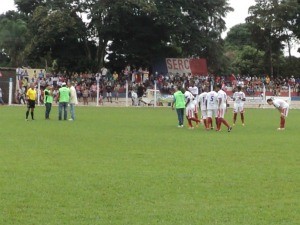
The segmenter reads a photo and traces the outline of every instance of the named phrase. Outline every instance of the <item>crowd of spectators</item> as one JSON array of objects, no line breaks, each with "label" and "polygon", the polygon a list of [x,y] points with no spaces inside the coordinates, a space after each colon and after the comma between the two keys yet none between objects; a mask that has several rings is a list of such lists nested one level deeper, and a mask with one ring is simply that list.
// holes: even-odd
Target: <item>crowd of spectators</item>
[{"label": "crowd of spectators", "polygon": [[[145,90],[149,88],[153,90],[155,82],[162,94],[173,94],[174,87],[178,85],[188,85],[192,79],[201,91],[215,83],[219,83],[223,84],[224,89],[229,92],[235,89],[236,86],[242,86],[247,96],[254,96],[263,91],[263,87],[265,86],[266,91],[272,92],[274,96],[281,95],[282,92],[287,92],[290,86],[291,91],[296,93],[300,97],[300,78],[292,76],[284,76],[274,77],[265,75],[259,76],[236,75],[232,74],[228,76],[209,75],[193,76],[190,74],[169,74],[151,73],[146,69],[141,68],[137,69],[128,66],[118,74],[115,70],[112,74],[110,70],[104,67],[97,73],[74,73],[70,74],[64,73],[60,73],[54,74],[48,73],[41,75],[41,72],[29,80],[27,76],[22,76],[19,80],[19,89],[16,96],[18,102],[24,101],[24,97],[27,89],[28,84],[33,82],[40,85],[40,91],[41,101],[43,101],[43,91],[46,85],[53,85],[54,89],[54,95],[56,94],[60,85],[64,82],[74,81],[77,94],[79,100],[86,104],[90,101],[95,102],[97,94],[97,83],[99,80],[99,92],[101,104],[104,100],[111,102],[113,97],[117,101],[120,93],[125,93],[126,80],[128,82],[129,90],[137,91],[141,84]],[[107,93],[112,93],[112,99],[106,98]]]}]

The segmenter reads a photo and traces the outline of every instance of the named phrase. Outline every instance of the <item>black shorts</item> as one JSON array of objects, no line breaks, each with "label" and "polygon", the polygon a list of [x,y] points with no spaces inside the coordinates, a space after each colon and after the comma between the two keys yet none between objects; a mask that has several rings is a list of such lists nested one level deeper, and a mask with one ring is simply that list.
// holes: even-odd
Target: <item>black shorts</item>
[{"label": "black shorts", "polygon": [[28,100],[27,107],[30,108],[35,108],[35,100]]}]

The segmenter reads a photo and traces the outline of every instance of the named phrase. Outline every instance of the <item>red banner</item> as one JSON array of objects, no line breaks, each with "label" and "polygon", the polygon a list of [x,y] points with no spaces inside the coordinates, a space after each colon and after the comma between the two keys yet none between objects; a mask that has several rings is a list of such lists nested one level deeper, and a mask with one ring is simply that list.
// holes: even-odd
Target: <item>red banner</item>
[{"label": "red banner", "polygon": [[208,72],[207,68],[207,64],[206,59],[201,59],[203,58],[198,59],[180,58],[166,58],[166,62],[168,73],[172,73],[174,74],[178,73],[182,74],[183,73],[187,74],[191,73],[193,75],[206,75]]}]

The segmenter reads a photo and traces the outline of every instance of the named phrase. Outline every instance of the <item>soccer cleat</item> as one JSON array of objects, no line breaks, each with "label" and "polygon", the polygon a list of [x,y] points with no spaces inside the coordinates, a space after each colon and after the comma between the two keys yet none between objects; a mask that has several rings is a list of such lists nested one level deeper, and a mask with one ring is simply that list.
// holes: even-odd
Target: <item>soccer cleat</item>
[{"label": "soccer cleat", "polygon": [[28,121],[28,119],[25,119],[25,121]]},{"label": "soccer cleat", "polygon": [[232,125],[235,126],[235,123]]},{"label": "soccer cleat", "polygon": [[193,127],[189,127],[189,129],[193,130],[195,128]]},{"label": "soccer cleat", "polygon": [[284,128],[277,128],[278,131],[282,131],[286,129]]},{"label": "soccer cleat", "polygon": [[243,122],[242,126],[246,126],[245,125]]},{"label": "soccer cleat", "polygon": [[185,126],[182,125],[179,127],[183,128]]},{"label": "soccer cleat", "polygon": [[69,121],[73,121],[72,117],[71,119],[70,117]]},{"label": "soccer cleat", "polygon": [[232,128],[233,127],[229,127],[228,130],[228,132],[231,132]]}]

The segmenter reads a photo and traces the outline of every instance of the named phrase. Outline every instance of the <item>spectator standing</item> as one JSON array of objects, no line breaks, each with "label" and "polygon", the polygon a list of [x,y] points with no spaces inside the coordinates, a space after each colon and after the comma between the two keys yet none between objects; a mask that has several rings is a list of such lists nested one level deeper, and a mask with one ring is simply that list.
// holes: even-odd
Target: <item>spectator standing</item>
[{"label": "spectator standing", "polygon": [[138,101],[138,105],[140,105],[140,103],[142,100],[142,98],[144,94],[144,88],[142,83],[138,85],[137,92]]},{"label": "spectator standing", "polygon": [[59,120],[62,120],[62,112],[64,112],[64,120],[67,120],[67,109],[70,98],[70,89],[67,87],[65,81],[64,83],[63,81],[61,89],[60,87],[58,92],[59,106]]},{"label": "spectator standing", "polygon": [[185,104],[185,97],[180,86],[176,86],[178,87],[175,87],[175,93],[173,94],[174,98],[172,104],[172,110],[174,110],[174,104],[175,106],[178,119],[178,127],[181,128],[183,127],[184,120]]},{"label": "spectator standing", "polygon": [[38,75],[39,80],[42,80],[44,77],[43,69],[42,71],[41,69]]},{"label": "spectator standing", "polygon": [[45,89],[44,92],[44,101],[46,109],[45,112],[45,119],[48,120],[51,118],[49,116],[51,111],[53,100],[53,93],[52,88],[49,84]]},{"label": "spectator standing", "polygon": [[285,130],[285,124],[286,118],[288,115],[289,108],[289,104],[285,101],[281,99],[276,99],[274,100],[270,98],[270,99],[267,100],[267,102],[269,105],[273,105],[280,113],[280,126],[277,130],[281,131],[284,130]]},{"label": "spectator standing", "polygon": [[106,86],[106,90],[107,102],[109,102],[109,100],[112,104],[112,86],[110,82],[108,82]]},{"label": "spectator standing", "polygon": [[79,104],[78,103],[76,90],[74,86],[74,82],[70,82],[72,83],[69,83],[70,95],[70,110],[71,118],[68,120],[73,121],[75,120],[75,105]]},{"label": "spectator standing", "polygon": [[86,86],[83,86],[82,96],[83,98],[83,103],[84,105],[88,105],[88,101],[89,91]]},{"label": "spectator standing", "polygon": [[27,91],[26,95],[27,101],[27,106],[26,117],[26,121],[28,121],[29,111],[31,111],[31,117],[33,121],[34,119],[34,114],[35,102],[37,97],[37,93],[35,87],[33,83],[32,84],[31,82],[30,87]]}]

